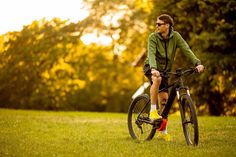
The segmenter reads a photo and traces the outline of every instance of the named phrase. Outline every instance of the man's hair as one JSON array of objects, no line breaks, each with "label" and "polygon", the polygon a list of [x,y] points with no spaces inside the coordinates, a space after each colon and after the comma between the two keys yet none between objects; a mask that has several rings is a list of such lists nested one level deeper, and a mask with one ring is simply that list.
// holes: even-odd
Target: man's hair
[{"label": "man's hair", "polygon": [[172,17],[169,15],[167,14],[163,14],[159,16],[158,15],[157,19],[161,20],[170,25],[170,27],[174,26],[174,22]]}]

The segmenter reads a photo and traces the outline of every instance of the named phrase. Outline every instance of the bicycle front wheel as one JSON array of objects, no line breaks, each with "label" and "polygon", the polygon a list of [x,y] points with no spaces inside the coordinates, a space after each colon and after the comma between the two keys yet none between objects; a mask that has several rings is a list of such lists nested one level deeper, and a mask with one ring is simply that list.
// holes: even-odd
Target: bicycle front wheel
[{"label": "bicycle front wheel", "polygon": [[185,137],[186,141],[188,145],[198,145],[199,137],[198,127],[198,123],[195,109],[193,105],[193,104],[192,100],[190,96],[186,94],[185,94],[181,96],[180,101],[180,111],[182,119],[182,124]]},{"label": "bicycle front wheel", "polygon": [[131,136],[133,139],[144,140],[151,140],[155,134],[156,130],[156,129],[153,124],[152,125],[149,118],[150,104],[150,100],[148,95],[144,94],[142,94],[134,99],[130,105],[128,112],[128,126],[129,132]]}]

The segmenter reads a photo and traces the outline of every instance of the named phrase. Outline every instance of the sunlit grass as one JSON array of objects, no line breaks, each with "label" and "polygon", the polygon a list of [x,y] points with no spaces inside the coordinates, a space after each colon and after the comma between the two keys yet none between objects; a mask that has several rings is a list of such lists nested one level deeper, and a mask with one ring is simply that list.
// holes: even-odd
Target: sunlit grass
[{"label": "sunlit grass", "polygon": [[224,157],[236,156],[236,152],[234,150],[236,146],[236,117],[199,117],[199,123],[200,141],[199,146],[195,147],[187,146],[185,141],[180,123],[180,117],[175,115],[169,117],[169,125],[168,129],[173,139],[172,143],[159,140],[155,137],[152,141],[146,142],[139,142],[132,140],[128,133],[127,124],[127,114],[109,113],[75,112],[57,112],[35,111],[13,110],[0,109],[0,156],[85,156],[107,156],[111,157],[136,156],[165,156],[169,157],[174,156],[197,156],[217,156]]}]

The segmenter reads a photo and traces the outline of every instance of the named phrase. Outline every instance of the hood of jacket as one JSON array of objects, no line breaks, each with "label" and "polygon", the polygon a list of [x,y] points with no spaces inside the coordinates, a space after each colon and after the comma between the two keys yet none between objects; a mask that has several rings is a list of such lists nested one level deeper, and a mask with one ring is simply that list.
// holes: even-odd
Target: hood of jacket
[{"label": "hood of jacket", "polygon": [[[171,27],[168,39],[172,38],[174,34],[174,29],[175,28]],[[156,33],[156,36],[161,40],[165,40],[161,35],[160,33]]]}]

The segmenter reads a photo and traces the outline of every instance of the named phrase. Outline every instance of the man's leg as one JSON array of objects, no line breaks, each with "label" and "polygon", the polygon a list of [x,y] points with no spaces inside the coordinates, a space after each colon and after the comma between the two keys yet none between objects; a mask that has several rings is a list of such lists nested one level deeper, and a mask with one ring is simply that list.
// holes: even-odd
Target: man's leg
[{"label": "man's leg", "polygon": [[[168,99],[168,92],[166,91],[167,92],[163,92],[159,93],[160,109],[160,110],[159,114],[161,115],[164,109]],[[166,123],[165,129],[161,130],[163,131],[158,131],[157,136],[160,138],[165,140],[166,141],[171,141],[171,136],[168,134],[167,129],[167,125]]]},{"label": "man's leg", "polygon": [[159,96],[158,100],[160,101],[159,105],[160,103],[160,108],[159,112],[161,112],[159,114],[161,115],[167,102],[168,98],[168,92],[161,92],[160,94],[159,92]]},{"label": "man's leg", "polygon": [[161,77],[152,76],[152,84],[150,90],[151,107],[150,112],[150,118],[153,119],[157,119],[161,117],[158,115],[157,108],[159,109],[158,98],[158,91],[161,81]]},{"label": "man's leg", "polygon": [[[168,92],[166,91],[159,93],[159,97],[160,105],[159,115],[161,115],[164,109],[168,99]],[[162,131],[163,133],[167,133],[167,125],[166,128],[163,130]]]}]

